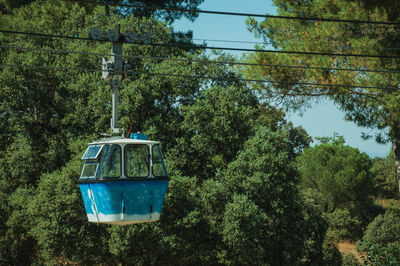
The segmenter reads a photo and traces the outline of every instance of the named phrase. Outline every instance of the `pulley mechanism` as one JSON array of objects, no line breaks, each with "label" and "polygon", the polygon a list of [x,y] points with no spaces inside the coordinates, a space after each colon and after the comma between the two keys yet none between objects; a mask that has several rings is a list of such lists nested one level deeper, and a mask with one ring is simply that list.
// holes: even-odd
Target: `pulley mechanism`
[{"label": "pulley mechanism", "polygon": [[118,105],[119,89],[121,86],[121,81],[126,80],[132,75],[131,66],[128,62],[123,59],[122,54],[122,46],[124,42],[129,43],[137,43],[150,44],[152,39],[150,33],[144,33],[140,34],[129,32],[122,34],[120,32],[120,25],[118,25],[118,31],[110,30],[105,31],[98,29],[91,29],[89,33],[89,37],[94,40],[103,41],[108,41],[112,42],[111,51],[111,59],[102,58],[102,78],[110,81],[112,90],[112,108],[111,129],[112,135],[120,135],[121,131],[118,126]]}]

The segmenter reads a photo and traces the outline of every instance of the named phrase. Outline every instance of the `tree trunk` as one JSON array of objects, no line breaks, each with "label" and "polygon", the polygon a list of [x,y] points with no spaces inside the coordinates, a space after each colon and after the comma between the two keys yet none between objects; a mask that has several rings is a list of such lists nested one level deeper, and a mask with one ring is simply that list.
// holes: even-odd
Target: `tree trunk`
[{"label": "tree trunk", "polygon": [[391,127],[391,131],[392,147],[394,156],[395,164],[395,176],[397,183],[397,187],[400,194],[400,129],[397,125],[396,127]]}]

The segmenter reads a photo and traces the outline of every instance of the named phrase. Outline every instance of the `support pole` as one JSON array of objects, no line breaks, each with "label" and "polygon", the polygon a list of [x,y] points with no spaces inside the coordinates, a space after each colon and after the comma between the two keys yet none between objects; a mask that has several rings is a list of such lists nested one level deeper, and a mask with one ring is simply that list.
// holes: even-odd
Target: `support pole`
[{"label": "support pole", "polygon": [[102,78],[111,81],[112,95],[112,107],[111,130],[113,135],[117,135],[121,134],[121,130],[118,127],[118,103],[119,89],[121,86],[122,79],[127,80],[132,73],[130,72],[131,68],[130,64],[124,61],[122,57],[122,46],[124,42],[129,43],[134,43],[151,44],[151,34],[145,33],[140,34],[129,32],[121,35],[119,24],[117,31],[113,30],[104,31],[95,28],[90,30],[89,37],[94,40],[101,41],[109,40],[112,44],[111,51],[111,57],[110,61],[105,58],[102,59]]},{"label": "support pole", "polygon": [[123,72],[123,68],[122,47],[122,43],[116,42],[112,42],[111,52],[112,56],[111,58],[111,62],[113,65],[114,74],[111,81],[112,93],[112,111],[111,128],[113,134],[121,134],[120,130],[118,127],[118,103],[119,89],[121,85],[121,81]]},{"label": "support pole", "polygon": [[120,134],[120,130],[118,127],[118,104],[119,88],[121,83],[119,80],[115,79],[111,81],[112,89],[112,112],[111,125],[112,133],[115,134]]}]

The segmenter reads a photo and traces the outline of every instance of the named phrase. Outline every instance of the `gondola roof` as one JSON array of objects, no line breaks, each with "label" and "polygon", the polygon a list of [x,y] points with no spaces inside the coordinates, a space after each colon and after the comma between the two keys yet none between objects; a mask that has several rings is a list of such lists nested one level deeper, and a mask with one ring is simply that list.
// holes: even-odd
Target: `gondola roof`
[{"label": "gondola roof", "polygon": [[161,142],[148,140],[138,139],[127,138],[118,136],[115,137],[113,137],[103,138],[92,142],[88,144],[90,145],[109,144],[153,144],[158,144]]}]

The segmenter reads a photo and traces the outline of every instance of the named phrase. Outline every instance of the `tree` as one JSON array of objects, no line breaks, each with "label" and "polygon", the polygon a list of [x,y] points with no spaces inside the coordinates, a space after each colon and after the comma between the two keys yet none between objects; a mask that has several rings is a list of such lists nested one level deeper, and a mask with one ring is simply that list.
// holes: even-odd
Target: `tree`
[{"label": "tree", "polygon": [[[126,15],[133,15],[139,17],[153,17],[159,20],[165,21],[171,25],[174,21],[183,17],[193,21],[198,17],[198,13],[194,12],[184,12],[178,11],[179,9],[196,10],[197,8],[204,0],[150,0],[144,1],[130,0],[126,1],[116,0],[107,1],[103,0],[99,2],[111,4],[124,4],[122,5],[130,4],[137,7],[121,7],[111,10],[115,13]],[[0,13],[9,13],[14,11],[14,10],[29,4],[35,1],[40,2],[45,2],[42,0],[0,0]],[[98,3],[93,4],[87,3],[83,0],[79,4],[86,7],[90,12]],[[108,5],[106,5],[107,13],[110,14],[110,9]],[[146,7],[148,8],[140,8],[140,6]]]},{"label": "tree", "polygon": [[346,253],[343,257],[343,266],[362,266],[362,265],[358,260],[354,253],[348,252],[350,253]]},{"label": "tree", "polygon": [[329,138],[321,139],[322,143],[319,145],[305,149],[302,155],[297,158],[299,169],[301,176],[301,186],[305,188],[311,188],[317,190],[322,196],[326,205],[326,211],[331,212],[338,208],[347,208],[352,214],[362,218],[367,218],[367,211],[372,204],[371,199],[375,192],[375,188],[374,177],[370,171],[372,164],[367,154],[360,153],[358,149],[345,145],[343,137],[339,136]]},{"label": "tree", "polygon": [[378,186],[379,196],[383,198],[395,198],[399,196],[397,192],[397,184],[396,180],[394,176],[395,168],[395,163],[392,150],[384,159],[379,157],[373,158],[373,163],[371,171],[375,176]]},{"label": "tree", "polygon": [[30,3],[36,0],[0,0],[0,9],[1,13],[7,13],[9,12],[13,9],[18,8],[22,6]]},{"label": "tree", "polygon": [[[184,17],[190,20],[190,21],[194,21],[197,17],[199,13],[193,12],[182,12],[177,10],[181,9],[186,10],[196,10],[197,8],[204,0],[152,0],[148,1],[129,0],[122,2],[138,6],[155,7],[155,8],[159,7],[161,9],[135,8],[123,8],[119,11],[122,13],[130,13],[136,16],[147,17],[153,17],[157,19],[163,20],[171,24],[176,20]],[[118,0],[114,0],[111,2],[120,3],[123,1]],[[168,8],[164,10],[162,8]]]},{"label": "tree", "polygon": [[183,170],[183,175],[196,176],[203,179],[212,178],[219,169],[223,169],[236,158],[238,152],[243,149],[243,145],[248,138],[254,135],[258,126],[267,126],[274,130],[280,130],[285,126],[290,127],[291,140],[290,144],[297,154],[301,150],[308,145],[309,137],[301,127],[294,128],[291,124],[283,119],[284,115],[282,111],[273,107],[261,104],[252,90],[231,77],[232,81],[225,84],[219,84],[200,92],[197,100],[194,104],[185,106],[183,112],[184,119],[181,126],[184,133],[178,140],[178,146],[171,152],[177,168]]},{"label": "tree", "polygon": [[[399,91],[396,89],[399,83],[399,74],[391,72],[364,72],[363,69],[370,69],[387,70],[399,68],[399,50],[386,48],[397,48],[399,43],[398,26],[394,25],[376,25],[365,23],[344,23],[310,20],[267,19],[259,23],[253,19],[249,19],[248,23],[250,30],[277,49],[292,51],[319,52],[332,53],[393,56],[393,58],[356,56],[309,56],[297,54],[267,53],[253,53],[248,60],[255,62],[271,64],[290,65],[317,66],[326,68],[284,68],[278,67],[272,68],[250,67],[247,75],[253,77],[260,77],[281,82],[259,88],[269,97],[278,95],[286,100],[289,107],[299,108],[316,97],[326,97],[333,100],[346,114],[346,119],[353,121],[360,126],[388,131],[387,135],[379,134],[375,137],[379,142],[391,141],[396,165],[396,178],[400,192],[400,116]],[[332,19],[342,19],[398,22],[400,18],[400,3],[391,1],[371,1],[367,0],[349,1],[345,0],[333,1],[320,1],[316,0],[306,1],[290,1],[274,0],[278,15],[302,17],[320,17]],[[327,87],[319,85],[304,85],[304,83],[325,84],[333,85],[333,87]],[[360,71],[347,71],[338,69],[360,69]],[[369,86],[383,87],[387,89],[371,88],[365,88]],[[356,87],[345,87],[352,84]]]},{"label": "tree", "polygon": [[[28,228],[28,233],[34,240],[37,244],[31,246],[35,247],[35,251],[30,257],[33,262],[39,264],[87,264],[111,263],[113,259],[107,247],[109,236],[104,226],[99,226],[92,223],[88,223],[77,183],[80,172],[81,162],[80,160],[81,154],[79,153],[62,169],[41,176],[40,182],[35,192],[31,194],[27,201],[23,205],[25,208],[21,215],[29,224],[24,228]],[[11,201],[19,199],[18,195],[14,194]],[[15,225],[10,224],[9,228],[14,228]],[[85,142],[81,142],[81,146],[85,145]],[[17,222],[10,219],[10,222]],[[17,212],[14,210],[13,215]]]},{"label": "tree", "polygon": [[234,85],[229,87],[215,86],[200,93],[196,102],[183,108],[184,119],[181,126],[182,130],[185,134],[177,140],[179,144],[173,154],[176,167],[182,170],[184,175],[208,178],[213,177],[218,169],[223,169],[230,162],[236,158],[237,152],[241,150],[246,139],[254,133],[255,124],[262,111],[259,107],[258,100],[249,88],[246,88],[242,83],[243,88]]},{"label": "tree", "polygon": [[399,239],[400,235],[400,226],[398,222],[400,215],[399,203],[395,205],[389,206],[385,213],[378,216],[369,224],[363,238],[357,244],[357,248],[362,252],[368,253],[365,259],[370,265],[398,265],[400,262],[400,243]]},{"label": "tree", "polygon": [[303,255],[303,257],[301,261],[302,265],[341,265],[341,255],[334,242],[327,235],[329,223],[325,218],[325,207],[321,194],[312,189],[300,189],[302,210],[304,217],[304,221],[302,230],[305,236]]},{"label": "tree", "polygon": [[220,242],[217,246],[219,250],[219,262],[225,264],[265,264],[276,265],[295,264],[299,262],[302,254],[304,237],[302,229],[303,220],[298,192],[296,186],[298,179],[292,156],[295,151],[288,145],[291,141],[289,132],[292,128],[283,126],[280,130],[273,131],[265,126],[260,126],[253,137],[246,142],[244,148],[238,155],[236,159],[229,164],[227,168],[216,175],[216,180],[210,179],[204,182],[202,200],[205,207],[204,213],[213,233],[220,235]]}]

